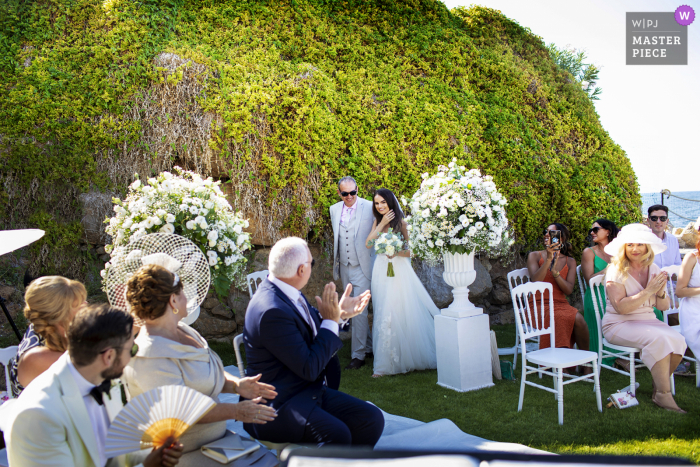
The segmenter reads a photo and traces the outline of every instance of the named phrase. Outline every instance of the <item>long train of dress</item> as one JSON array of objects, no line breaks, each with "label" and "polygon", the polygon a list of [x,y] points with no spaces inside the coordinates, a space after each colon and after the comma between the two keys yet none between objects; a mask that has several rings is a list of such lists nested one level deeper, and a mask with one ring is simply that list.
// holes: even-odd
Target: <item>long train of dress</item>
[{"label": "long train of dress", "polygon": [[432,369],[437,368],[434,323],[434,316],[440,312],[412,268],[410,259],[406,257],[394,257],[392,260],[395,276],[387,278],[388,259],[386,255],[378,255],[375,260],[372,276],[371,290],[374,314],[373,325],[374,373],[384,375],[404,373],[415,370]]}]

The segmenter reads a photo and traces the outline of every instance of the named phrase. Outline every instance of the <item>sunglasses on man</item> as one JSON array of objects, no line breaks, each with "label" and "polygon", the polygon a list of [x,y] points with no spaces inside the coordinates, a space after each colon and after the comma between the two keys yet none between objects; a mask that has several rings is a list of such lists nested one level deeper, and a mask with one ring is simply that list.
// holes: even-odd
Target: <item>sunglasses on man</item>
[{"label": "sunglasses on man", "polygon": [[653,222],[662,221],[660,222],[664,222],[669,218],[666,216],[650,216],[650,220]]},{"label": "sunglasses on man", "polygon": [[357,194],[357,190],[355,190],[348,192],[344,191],[340,192],[341,196],[344,197],[350,196],[354,196]]}]

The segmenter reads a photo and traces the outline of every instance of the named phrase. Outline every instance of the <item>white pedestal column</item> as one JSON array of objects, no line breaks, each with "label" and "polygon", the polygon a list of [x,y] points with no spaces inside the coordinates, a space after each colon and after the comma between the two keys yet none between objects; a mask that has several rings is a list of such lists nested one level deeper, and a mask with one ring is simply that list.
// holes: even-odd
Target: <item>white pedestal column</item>
[{"label": "white pedestal column", "polygon": [[437,353],[438,377],[438,385],[461,392],[469,391],[493,386],[491,360],[491,351],[489,327],[489,317],[485,314],[459,318],[442,315],[435,316],[435,326]]}]

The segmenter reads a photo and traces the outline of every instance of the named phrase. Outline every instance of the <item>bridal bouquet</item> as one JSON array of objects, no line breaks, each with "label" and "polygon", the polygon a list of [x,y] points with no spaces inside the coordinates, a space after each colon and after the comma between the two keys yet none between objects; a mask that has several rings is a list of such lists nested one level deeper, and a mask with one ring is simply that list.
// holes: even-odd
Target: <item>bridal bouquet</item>
[{"label": "bridal bouquet", "polygon": [[[402,250],[404,242],[401,234],[396,234],[392,232],[392,228],[389,228],[387,233],[382,233],[375,239],[369,242],[370,246],[373,246],[376,253],[379,254],[385,254],[388,256],[392,256]],[[387,272],[387,277],[395,277],[392,260],[389,260]]]},{"label": "bridal bouquet", "polygon": [[219,295],[226,295],[232,281],[240,275],[247,260],[243,253],[251,248],[249,235],[242,230],[250,224],[233,210],[221,190],[219,181],[213,182],[211,178],[203,179],[198,174],[175,167],[175,174],[164,172],[144,183],[138,178],[130,185],[127,197],[123,201],[113,197],[115,215],[105,221],[108,225],[106,229],[113,242],[104,248],[112,257],[101,274],[104,279],[111,264],[118,260],[127,244],[132,240],[156,232],[181,235],[195,243],[208,258],[213,283]]},{"label": "bridal bouquet", "polygon": [[436,264],[442,257],[444,253],[466,254],[476,250],[499,254],[506,251],[514,243],[509,229],[505,209],[508,201],[499,193],[491,176],[482,176],[478,169],[466,171],[465,166],[456,166],[456,158],[447,167],[439,165],[437,174],[430,176],[425,172],[420,189],[408,200],[402,199],[403,204],[409,206],[411,213],[407,218],[409,237],[409,246],[414,254],[432,264]]}]

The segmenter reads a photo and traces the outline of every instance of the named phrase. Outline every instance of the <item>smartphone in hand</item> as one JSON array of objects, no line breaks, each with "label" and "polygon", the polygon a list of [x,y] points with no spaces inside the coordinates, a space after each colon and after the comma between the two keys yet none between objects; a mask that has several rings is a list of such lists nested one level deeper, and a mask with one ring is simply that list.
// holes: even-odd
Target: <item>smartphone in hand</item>
[{"label": "smartphone in hand", "polygon": [[561,231],[559,230],[553,230],[549,232],[550,236],[550,246],[553,248],[560,249],[561,247]]}]

